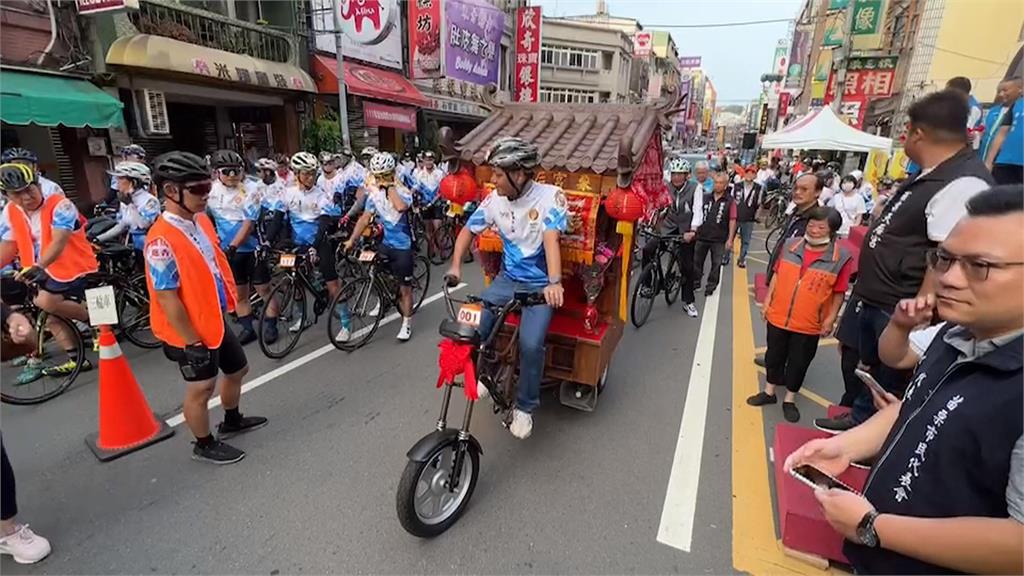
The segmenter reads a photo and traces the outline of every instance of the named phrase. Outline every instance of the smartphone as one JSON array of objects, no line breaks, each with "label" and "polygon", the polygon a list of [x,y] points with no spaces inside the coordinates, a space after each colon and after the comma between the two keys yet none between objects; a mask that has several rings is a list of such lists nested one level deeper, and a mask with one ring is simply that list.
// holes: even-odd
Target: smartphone
[{"label": "smartphone", "polygon": [[878,395],[884,398],[886,393],[886,392],[873,376],[869,372],[859,369],[855,369],[855,375]]},{"label": "smartphone", "polygon": [[813,489],[821,488],[826,489],[833,488],[847,491],[857,493],[857,491],[834,477],[809,464],[804,464],[790,470],[790,474],[796,479]]}]

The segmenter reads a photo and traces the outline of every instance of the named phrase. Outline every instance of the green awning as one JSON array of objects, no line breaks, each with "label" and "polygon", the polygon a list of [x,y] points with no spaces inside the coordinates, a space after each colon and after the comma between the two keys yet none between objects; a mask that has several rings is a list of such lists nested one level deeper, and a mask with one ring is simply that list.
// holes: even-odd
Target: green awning
[{"label": "green awning", "polygon": [[0,119],[8,123],[18,125],[33,124],[43,126],[56,126],[106,128],[123,126],[122,102],[85,80],[68,77],[3,70],[0,74]]}]

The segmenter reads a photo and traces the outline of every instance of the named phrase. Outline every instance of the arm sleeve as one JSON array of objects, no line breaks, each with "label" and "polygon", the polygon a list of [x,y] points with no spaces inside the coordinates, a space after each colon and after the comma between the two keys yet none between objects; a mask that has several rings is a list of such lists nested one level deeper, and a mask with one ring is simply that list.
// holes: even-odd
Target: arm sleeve
[{"label": "arm sleeve", "polygon": [[972,176],[965,176],[954,180],[936,194],[929,202],[925,211],[927,223],[927,232],[929,239],[935,242],[941,242],[945,240],[953,228],[966,213],[966,204],[969,199],[979,192],[990,188],[989,184],[980,178]]},{"label": "arm sleeve", "polygon": [[127,228],[125,221],[123,220],[118,220],[116,224],[105,232],[96,237],[97,242],[105,242],[115,238]]},{"label": "arm sleeve", "polygon": [[1020,523],[1024,523],[1024,436],[1018,438],[1012,451],[1010,461],[1010,470],[1006,493],[1007,507],[1010,517]]},{"label": "arm sleeve", "polygon": [[693,192],[693,218],[690,222],[690,230],[696,232],[700,225],[704,223],[704,190],[698,185],[696,189]]},{"label": "arm sleeve", "polygon": [[146,244],[144,256],[148,273],[153,282],[154,290],[177,290],[180,286],[180,277],[176,261],[169,245],[163,237],[154,239]]},{"label": "arm sleeve", "polygon": [[57,206],[54,211],[52,222],[53,228],[62,230],[71,231],[75,230],[77,226],[79,213],[73,202],[65,197]]},{"label": "arm sleeve", "polygon": [[[845,293],[849,286],[849,282],[852,272],[853,262],[852,258],[843,265],[838,274],[834,289],[834,293]],[[776,267],[777,269],[778,262],[776,262]]]}]

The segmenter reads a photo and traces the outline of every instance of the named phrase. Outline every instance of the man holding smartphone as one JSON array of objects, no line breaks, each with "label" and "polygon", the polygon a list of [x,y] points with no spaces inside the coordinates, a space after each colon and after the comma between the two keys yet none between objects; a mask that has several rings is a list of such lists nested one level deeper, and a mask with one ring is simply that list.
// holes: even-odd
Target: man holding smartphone
[{"label": "man holding smartphone", "polygon": [[[997,187],[973,197],[967,204],[967,217],[960,221],[940,246],[928,253],[929,276],[934,279],[935,298],[902,302],[885,332],[895,341],[879,345],[887,350],[887,361],[918,364],[902,402],[891,402],[862,424],[833,437],[812,440],[785,458],[788,471],[808,464],[836,477],[853,462],[878,456],[861,495],[834,489],[814,491],[828,522],[848,540],[843,550],[857,574],[1024,573],[1024,385],[1024,301],[1013,296],[1024,292],[1024,187],[1014,185]],[[947,324],[938,330],[923,356],[909,349],[909,328],[931,316],[930,302]]]},{"label": "man holding smartphone", "polygon": [[183,409],[185,420],[196,439],[193,454],[194,459],[219,464],[231,464],[244,458],[244,452],[215,438],[210,431],[207,403],[215,389],[218,371],[223,372],[220,384],[220,398],[225,410],[225,419],[217,428],[222,438],[266,426],[267,418],[242,416],[238,409],[242,379],[248,371],[247,358],[239,342],[225,320],[225,312],[235,310],[236,295],[234,279],[227,258],[218,246],[216,230],[205,212],[211,189],[210,177],[205,161],[192,153],[173,151],[158,157],[154,162],[154,180],[166,203],[166,210],[150,228],[144,249],[152,331],[162,342],[166,358],[178,363],[187,386]]}]

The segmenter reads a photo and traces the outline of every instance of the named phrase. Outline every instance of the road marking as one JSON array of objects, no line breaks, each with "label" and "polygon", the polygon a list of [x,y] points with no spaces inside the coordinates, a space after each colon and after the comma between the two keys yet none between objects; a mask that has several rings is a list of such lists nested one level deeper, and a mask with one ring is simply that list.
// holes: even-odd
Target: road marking
[{"label": "road marking", "polygon": [[827,409],[831,404],[827,399],[810,390],[803,386],[798,393],[819,405]]},{"label": "road marking", "polygon": [[[831,337],[819,339],[818,343],[818,347],[823,347],[830,346],[838,344],[838,340]],[[762,346],[754,349],[755,354],[759,355],[764,354],[767,350],[767,346]]]},{"label": "road marking", "polygon": [[[716,331],[721,291],[717,291],[705,301],[698,338],[695,349],[680,427],[661,517],[657,541],[687,552],[691,550],[699,484]],[[743,289],[741,284],[737,289]]]},{"label": "road marking", "polygon": [[[240,393],[244,394],[294,370],[320,357],[333,350],[337,350],[333,344],[328,344],[310,352],[288,363],[278,367],[249,381],[242,386]],[[175,427],[185,422],[183,412],[164,421],[168,426]],[[444,290],[427,297],[422,301],[422,307],[444,297]],[[381,320],[380,327],[388,324],[400,318],[399,312],[394,312]],[[214,396],[208,403],[208,410],[221,405],[220,396]],[[369,326],[355,332],[352,338],[357,338],[369,331],[373,327]],[[467,283],[461,283],[451,290],[452,293],[467,286]]]},{"label": "road marking", "polygon": [[761,259],[750,256],[749,257],[748,255],[747,260],[760,263],[766,265],[766,266],[770,263],[766,261]]}]

